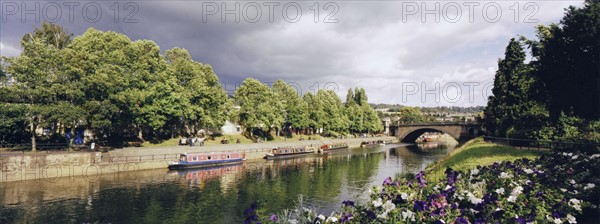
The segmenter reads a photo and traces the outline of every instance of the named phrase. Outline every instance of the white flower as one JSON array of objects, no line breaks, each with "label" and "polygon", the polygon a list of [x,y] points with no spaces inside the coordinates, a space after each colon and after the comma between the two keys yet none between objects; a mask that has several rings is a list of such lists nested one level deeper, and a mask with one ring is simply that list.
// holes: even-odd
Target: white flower
[{"label": "white flower", "polygon": [[578,155],[576,155],[571,158],[574,160],[578,158]]},{"label": "white flower", "polygon": [[563,222],[562,223],[561,219],[557,218],[555,218],[553,222],[556,224],[562,224]]},{"label": "white flower", "polygon": [[512,195],[508,197],[507,201],[510,202],[515,202],[517,197]]},{"label": "white flower", "polygon": [[446,191],[452,188],[451,186],[447,185],[446,186],[444,190]]},{"label": "white flower", "polygon": [[518,186],[514,188],[511,193],[511,196],[515,196],[515,197],[522,193],[523,188],[520,186]]},{"label": "white flower", "polygon": [[468,193],[469,200],[468,198],[468,200],[472,203],[476,205],[477,204],[481,203],[482,201],[482,199],[475,197],[472,193]]},{"label": "white flower", "polygon": [[530,174],[534,172],[534,171],[528,168],[523,170],[525,171],[524,172],[528,174]]},{"label": "white flower", "polygon": [[330,222],[334,223],[338,221],[339,220],[335,217],[331,216],[327,218],[326,222]]},{"label": "white flower", "polygon": [[591,189],[595,187],[595,184],[591,183],[589,183],[584,187],[584,191],[585,190]]},{"label": "white flower", "polygon": [[387,212],[388,212],[396,208],[395,204],[393,203],[389,200],[383,205],[383,207],[386,211]]},{"label": "white flower", "polygon": [[472,175],[476,175],[480,172],[479,171],[476,167],[475,169],[472,169],[470,173]]},{"label": "white flower", "polygon": [[380,198],[378,198],[378,199],[372,202],[375,207],[379,207],[383,205],[382,199]]},{"label": "white flower", "polygon": [[571,179],[569,182],[574,185],[575,184],[576,184],[575,180]]},{"label": "white flower", "polygon": [[383,219],[387,219],[387,213],[389,212],[386,211],[381,214],[376,217]]},{"label": "white flower", "polygon": [[595,158],[600,157],[600,154],[594,154],[589,158]]},{"label": "white flower", "polygon": [[525,183],[526,184],[528,185],[532,183],[531,182],[530,180],[526,180]]},{"label": "white flower", "polygon": [[504,194],[504,190],[505,192],[504,188],[498,188],[500,189],[496,189],[495,192],[499,194]]},{"label": "white flower", "polygon": [[578,211],[581,211],[581,207],[580,203],[581,201],[577,199],[570,199],[568,203],[571,206]]},{"label": "white flower", "polygon": [[322,214],[321,213],[318,217],[319,219],[324,220],[325,220],[326,217]]},{"label": "white flower", "polygon": [[563,188],[561,188],[559,189],[563,192],[566,192],[567,190]]},{"label": "white flower", "polygon": [[510,178],[514,177],[510,174],[503,172],[500,174],[500,178],[507,179],[505,178]]},{"label": "white flower", "polygon": [[414,213],[415,215],[415,213],[409,210],[405,211],[402,211],[401,213],[403,221],[406,221],[410,219],[410,221],[414,222],[415,220]]},{"label": "white flower", "polygon": [[408,199],[408,195],[405,193],[401,193],[400,195],[403,200],[407,200]]},{"label": "white flower", "polygon": [[572,224],[577,223],[576,218],[569,214],[567,214],[567,217],[566,217],[568,221],[568,222]]},{"label": "white flower", "polygon": [[573,153],[568,153],[567,156],[573,156]]},{"label": "white flower", "polygon": [[299,222],[295,219],[290,219],[292,220],[288,220],[290,224],[296,224]]}]

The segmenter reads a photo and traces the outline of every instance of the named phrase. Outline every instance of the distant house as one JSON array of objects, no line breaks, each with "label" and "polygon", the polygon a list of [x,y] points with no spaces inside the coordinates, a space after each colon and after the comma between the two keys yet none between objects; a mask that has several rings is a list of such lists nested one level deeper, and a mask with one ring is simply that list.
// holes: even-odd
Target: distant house
[{"label": "distant house", "polygon": [[221,128],[222,134],[228,135],[241,134],[242,132],[241,126],[237,124],[231,123],[230,121],[226,121],[224,125]]}]

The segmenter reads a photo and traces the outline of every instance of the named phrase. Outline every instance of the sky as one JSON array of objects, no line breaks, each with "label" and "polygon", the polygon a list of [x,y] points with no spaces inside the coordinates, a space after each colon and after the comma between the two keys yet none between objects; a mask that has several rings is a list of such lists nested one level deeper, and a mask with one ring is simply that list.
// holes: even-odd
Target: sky
[{"label": "sky", "polygon": [[226,91],[232,94],[245,78],[251,77],[268,84],[281,79],[293,85],[302,94],[323,89],[335,90],[344,101],[348,88],[365,88],[370,103],[384,103],[414,106],[472,106],[485,105],[490,94],[497,65],[509,40],[520,35],[535,39],[535,26],[556,23],[564,16],[565,8],[571,5],[582,6],[584,0],[510,1],[466,1],[436,0],[418,1],[384,0],[316,1],[312,0],[288,1],[234,1],[202,1],[190,0],[168,1],[155,0],[133,1],[34,1],[2,1],[0,17],[0,55],[9,57],[21,54],[20,38],[30,32],[44,20],[62,25],[77,36],[89,28],[122,33],[134,40],[147,39],[156,42],[163,51],[176,47],[187,48],[194,60],[212,65]]}]

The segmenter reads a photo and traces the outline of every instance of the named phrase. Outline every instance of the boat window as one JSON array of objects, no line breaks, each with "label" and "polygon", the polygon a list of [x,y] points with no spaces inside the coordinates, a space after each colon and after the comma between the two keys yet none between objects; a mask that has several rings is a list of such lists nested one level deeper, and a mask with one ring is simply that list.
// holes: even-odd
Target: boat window
[{"label": "boat window", "polygon": [[192,160],[196,161],[197,160],[197,156],[193,156]]},{"label": "boat window", "polygon": [[211,160],[211,156],[208,156],[207,159],[210,160]]},{"label": "boat window", "polygon": [[230,155],[227,155],[227,159],[231,158],[230,157]]}]

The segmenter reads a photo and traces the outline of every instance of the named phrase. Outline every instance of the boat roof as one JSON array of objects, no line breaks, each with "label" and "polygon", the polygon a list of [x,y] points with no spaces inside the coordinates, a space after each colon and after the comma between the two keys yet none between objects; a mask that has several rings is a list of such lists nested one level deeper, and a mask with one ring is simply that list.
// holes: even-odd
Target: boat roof
[{"label": "boat roof", "polygon": [[224,154],[241,154],[241,152],[186,152],[184,153],[179,154],[182,155],[207,155]]}]

